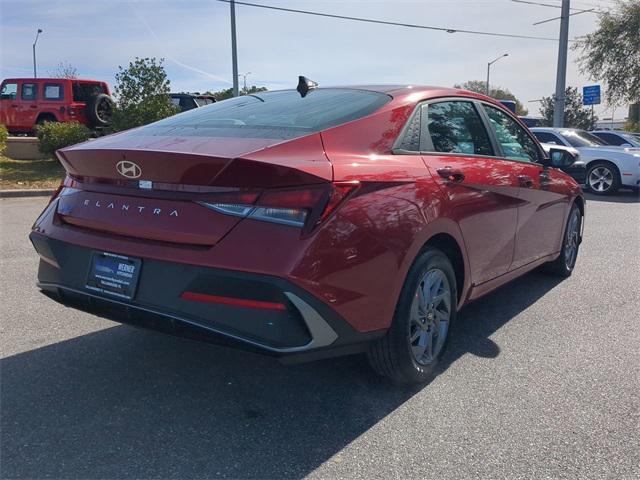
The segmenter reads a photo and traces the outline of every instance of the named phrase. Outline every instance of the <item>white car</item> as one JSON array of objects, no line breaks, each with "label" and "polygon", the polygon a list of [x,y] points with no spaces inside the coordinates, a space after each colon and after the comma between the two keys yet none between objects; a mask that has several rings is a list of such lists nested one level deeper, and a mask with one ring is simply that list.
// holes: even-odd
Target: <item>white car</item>
[{"label": "white car", "polygon": [[591,133],[603,141],[608,145],[614,146],[631,147],[640,148],[640,134],[636,133],[608,130],[598,130],[596,131],[591,131]]},{"label": "white car", "polygon": [[581,159],[585,162],[587,170],[586,186],[594,193],[602,195],[614,193],[622,186],[637,189],[640,185],[640,148],[629,148],[606,145],[602,140],[586,131],[577,129],[537,127],[530,129],[541,143],[553,144],[576,148],[580,153]]}]

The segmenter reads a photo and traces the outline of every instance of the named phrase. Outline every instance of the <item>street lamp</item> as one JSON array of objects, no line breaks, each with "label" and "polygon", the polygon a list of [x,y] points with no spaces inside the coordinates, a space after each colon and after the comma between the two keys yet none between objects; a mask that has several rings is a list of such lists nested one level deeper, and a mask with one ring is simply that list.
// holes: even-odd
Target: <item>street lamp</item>
[{"label": "street lamp", "polygon": [[247,86],[246,79],[248,75],[252,74],[252,72],[248,72],[243,74],[238,74],[238,77],[243,77],[243,89],[245,92],[246,94]]},{"label": "street lamp", "polygon": [[39,28],[36,35],[35,40],[32,47],[33,47],[33,62],[34,78],[37,78],[36,61],[36,45],[40,34],[43,33],[43,30]]},{"label": "street lamp", "polygon": [[499,60],[504,57],[506,57],[510,54],[506,53],[505,53],[487,64],[487,72],[486,91],[486,95],[489,96],[490,88],[489,86],[490,70],[491,65]]}]

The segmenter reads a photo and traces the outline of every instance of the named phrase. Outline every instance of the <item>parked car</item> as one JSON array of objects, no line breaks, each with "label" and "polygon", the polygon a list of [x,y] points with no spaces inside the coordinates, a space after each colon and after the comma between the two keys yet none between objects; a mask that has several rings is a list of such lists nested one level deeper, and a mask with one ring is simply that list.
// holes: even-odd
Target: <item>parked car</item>
[{"label": "parked car", "polygon": [[615,193],[621,186],[635,188],[640,185],[640,150],[626,149],[622,147],[608,146],[599,138],[583,130],[575,129],[553,128],[531,128],[531,130],[541,143],[571,146],[578,149],[587,169],[587,176],[586,185],[594,194],[603,195]]},{"label": "parked car", "polygon": [[14,78],[4,80],[0,87],[0,123],[6,125],[8,130],[13,133],[32,133],[37,125],[46,122],[69,122],[74,121],[82,123],[92,128],[98,128],[106,126],[110,122],[113,104],[107,83],[93,80],[49,78]]},{"label": "parked car", "polygon": [[68,174],[53,200],[36,221],[29,237],[41,258],[37,284],[47,294],[61,303],[120,321],[183,335],[223,338],[234,345],[296,361],[366,351],[375,370],[399,382],[423,382],[430,378],[451,334],[460,307],[543,264],[554,275],[571,276],[581,240],[585,202],[578,183],[554,167],[538,142],[507,108],[486,96],[454,89],[412,86],[317,88],[303,77],[298,90],[273,91],[238,97],[156,122],[132,131],[65,148],[57,153]]},{"label": "parked car", "polygon": [[542,118],[534,117],[522,116],[518,118],[529,128],[536,127],[538,127],[542,125],[543,120]]},{"label": "parked car", "polygon": [[598,130],[589,132],[597,137],[608,145],[614,146],[629,147],[640,148],[640,134],[627,132],[608,130]]},{"label": "parked car", "polygon": [[180,112],[184,112],[196,108],[211,104],[216,102],[215,98],[211,95],[183,93],[170,93],[172,104],[180,108]]},{"label": "parked car", "polygon": [[579,151],[573,147],[569,147],[552,144],[548,144],[542,143],[541,145],[545,151],[550,157],[550,161],[553,166],[560,169],[568,174],[581,185],[585,183],[586,179],[586,163],[581,159]]}]

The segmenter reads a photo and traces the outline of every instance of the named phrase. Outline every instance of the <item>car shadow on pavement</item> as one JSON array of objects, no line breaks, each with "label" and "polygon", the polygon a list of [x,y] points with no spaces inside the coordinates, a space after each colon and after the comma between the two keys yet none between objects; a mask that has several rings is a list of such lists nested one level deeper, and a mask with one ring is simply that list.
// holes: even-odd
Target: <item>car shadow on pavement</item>
[{"label": "car shadow on pavement", "polygon": [[[363,355],[285,367],[272,359],[122,326],[117,326],[3,359],[1,365],[1,424],[2,478],[242,478],[299,478],[314,470],[425,387],[397,387],[372,373]],[[465,308],[454,331],[456,335],[443,362],[443,370],[467,352],[493,359],[501,350],[489,336],[559,283],[556,279],[534,272]]]},{"label": "car shadow on pavement", "polygon": [[594,202],[621,203],[640,203],[640,191],[634,190],[620,190],[613,195],[596,195],[589,192],[585,192],[585,199],[589,202],[593,201]]}]

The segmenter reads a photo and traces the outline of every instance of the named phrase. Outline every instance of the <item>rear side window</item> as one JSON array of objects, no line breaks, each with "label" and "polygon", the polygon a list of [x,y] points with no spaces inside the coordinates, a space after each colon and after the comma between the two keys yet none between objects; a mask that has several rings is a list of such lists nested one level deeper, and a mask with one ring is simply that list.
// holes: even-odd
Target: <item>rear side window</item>
[{"label": "rear side window", "polygon": [[451,101],[426,105],[426,119],[423,112],[423,119],[427,124],[427,128],[432,146],[427,145],[427,150],[431,150],[436,152],[484,155],[490,156],[494,154],[486,129],[473,103],[464,101]]},{"label": "rear side window", "polygon": [[598,137],[604,141],[609,145],[618,146],[623,145],[621,144],[626,143],[624,139],[614,134],[608,133],[604,133],[601,132],[593,134]]},{"label": "rear side window", "polygon": [[165,130],[187,135],[289,139],[313,133],[351,121],[372,113],[387,103],[390,99],[389,95],[368,91],[345,89],[320,89],[311,91],[303,99],[298,92],[294,90],[267,92],[242,96],[218,102],[188,111],[183,114],[165,119],[140,129],[147,134],[154,129],[158,135]]},{"label": "rear side window", "polygon": [[21,90],[21,96],[22,100],[37,100],[37,84],[33,83],[23,83]]},{"label": "rear side window", "polygon": [[51,100],[62,100],[64,96],[63,91],[63,86],[60,84],[44,84],[44,99]]},{"label": "rear side window", "polygon": [[484,108],[495,131],[498,141],[501,145],[504,157],[513,160],[532,162],[537,162],[539,158],[539,153],[537,145],[524,129],[512,118],[497,108],[485,105]]},{"label": "rear side window", "polygon": [[2,87],[0,94],[0,99],[5,100],[15,100],[17,96],[17,92],[18,84],[16,83],[5,83]]},{"label": "rear side window", "polygon": [[95,83],[96,84],[88,83],[84,83],[76,82],[72,84],[73,96],[73,102],[87,102],[97,95],[105,93],[105,90],[101,84]]}]

